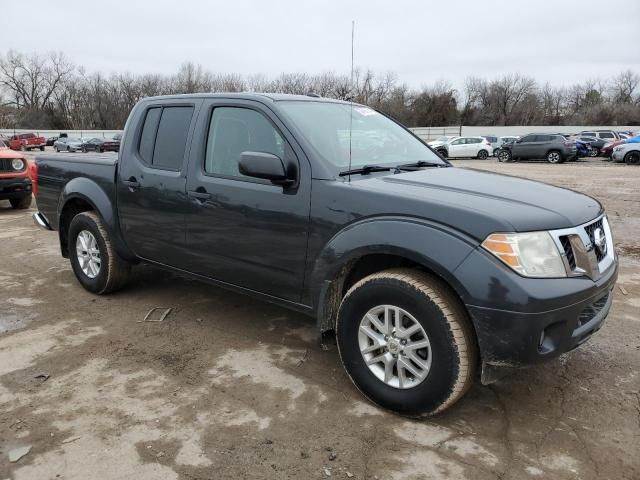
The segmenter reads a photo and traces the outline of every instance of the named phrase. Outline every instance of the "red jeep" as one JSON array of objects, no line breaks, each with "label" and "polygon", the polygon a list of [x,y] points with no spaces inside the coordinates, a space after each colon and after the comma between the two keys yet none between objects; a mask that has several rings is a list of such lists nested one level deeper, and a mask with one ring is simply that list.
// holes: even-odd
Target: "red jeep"
[{"label": "red jeep", "polygon": [[27,133],[23,134],[18,134],[10,137],[9,142],[9,147],[14,150],[18,150],[25,151],[33,149],[38,148],[42,151],[45,151],[46,139],[43,137],[39,137],[32,133]]},{"label": "red jeep", "polygon": [[36,183],[32,179],[32,169],[35,168],[35,164],[30,164],[24,154],[13,152],[0,140],[0,200],[9,200],[13,208],[18,209],[28,209],[31,203],[32,191],[36,190]]}]

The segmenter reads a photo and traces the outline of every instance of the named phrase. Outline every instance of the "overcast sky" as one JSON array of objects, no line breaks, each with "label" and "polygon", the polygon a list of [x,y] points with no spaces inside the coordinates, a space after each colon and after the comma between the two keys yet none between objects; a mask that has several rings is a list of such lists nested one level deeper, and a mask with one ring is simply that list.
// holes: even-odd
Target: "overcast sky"
[{"label": "overcast sky", "polygon": [[537,0],[533,1],[461,0],[404,1],[400,0],[273,0],[269,1],[247,0],[112,0],[91,1],[83,0],[1,0],[4,23],[0,31],[0,53],[12,48],[24,52],[61,51],[90,72],[174,73],[184,61],[191,60],[214,72],[275,75],[283,71],[317,73],[325,71],[349,73],[351,20],[356,20],[355,64],[381,73],[391,71],[397,73],[399,80],[416,87],[444,78],[458,86],[469,75],[490,77],[517,71],[554,84],[570,84],[590,78],[608,77],[628,68],[640,73],[640,0]]}]

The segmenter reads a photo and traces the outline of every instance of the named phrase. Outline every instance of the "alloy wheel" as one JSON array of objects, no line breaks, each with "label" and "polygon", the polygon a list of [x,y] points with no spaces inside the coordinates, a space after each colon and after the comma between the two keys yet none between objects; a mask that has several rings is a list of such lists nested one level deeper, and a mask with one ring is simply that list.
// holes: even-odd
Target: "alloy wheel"
[{"label": "alloy wheel", "polygon": [[76,241],[76,249],[77,259],[81,269],[86,276],[92,279],[96,277],[100,273],[101,263],[101,256],[95,236],[89,230],[82,230],[78,235]]},{"label": "alloy wheel", "polygon": [[373,308],[366,313],[360,322],[358,334],[358,342],[362,357],[371,372],[380,380],[389,386],[400,389],[407,389],[415,387],[425,380],[431,368],[432,360],[432,353],[429,339],[422,325],[407,311],[399,307],[391,305],[381,305]]}]

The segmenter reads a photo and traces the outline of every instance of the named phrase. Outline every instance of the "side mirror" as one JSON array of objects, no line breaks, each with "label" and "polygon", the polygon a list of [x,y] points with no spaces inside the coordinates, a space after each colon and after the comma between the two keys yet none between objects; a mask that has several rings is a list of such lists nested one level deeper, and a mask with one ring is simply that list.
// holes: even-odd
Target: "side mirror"
[{"label": "side mirror", "polygon": [[269,153],[246,151],[241,153],[240,157],[239,168],[240,173],[247,176],[269,180],[276,185],[289,185],[295,182],[288,177],[284,163],[278,156]]}]

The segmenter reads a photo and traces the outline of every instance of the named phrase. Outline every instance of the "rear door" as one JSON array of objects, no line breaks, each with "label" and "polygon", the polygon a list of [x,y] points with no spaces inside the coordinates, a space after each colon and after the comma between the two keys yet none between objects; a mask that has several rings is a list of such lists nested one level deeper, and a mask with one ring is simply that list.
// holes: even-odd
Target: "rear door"
[{"label": "rear door", "polygon": [[194,99],[186,102],[166,101],[162,103],[149,103],[137,112],[136,129],[132,128],[120,157],[117,186],[119,220],[125,241],[135,254],[142,258],[180,268],[185,266],[185,210],[188,204],[186,194],[186,166],[193,130],[201,100]]},{"label": "rear door", "polygon": [[[303,285],[309,223],[311,184],[311,169],[301,149],[275,114],[263,104],[254,101],[213,98],[204,101],[195,136],[203,140],[194,143],[191,155],[187,185],[189,204],[186,221],[187,227],[187,244],[191,253],[189,270],[211,278],[295,302],[300,302]],[[267,152],[279,156],[285,163],[297,166],[298,184],[292,187],[277,186],[268,181],[244,176],[239,172],[238,163],[243,151]]]}]

